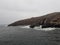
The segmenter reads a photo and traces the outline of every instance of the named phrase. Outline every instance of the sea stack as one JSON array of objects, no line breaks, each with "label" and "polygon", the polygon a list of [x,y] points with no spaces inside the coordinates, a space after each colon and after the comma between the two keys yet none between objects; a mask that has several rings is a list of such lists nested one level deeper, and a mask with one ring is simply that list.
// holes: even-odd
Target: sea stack
[{"label": "sea stack", "polygon": [[54,13],[50,13],[43,16],[35,17],[27,19],[17,21],[10,24],[7,26],[19,26],[30,25],[30,28],[35,28],[33,27],[42,25],[42,28],[52,27],[56,27],[60,28],[60,12],[52,12]]}]

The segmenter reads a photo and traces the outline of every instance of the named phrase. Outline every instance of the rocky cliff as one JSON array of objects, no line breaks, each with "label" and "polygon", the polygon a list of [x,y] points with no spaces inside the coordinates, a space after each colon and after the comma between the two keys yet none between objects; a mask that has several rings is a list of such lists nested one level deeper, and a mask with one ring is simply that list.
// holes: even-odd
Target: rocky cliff
[{"label": "rocky cliff", "polygon": [[30,27],[32,28],[36,26],[42,25],[43,29],[45,27],[60,27],[60,12],[52,12],[54,13],[47,14],[43,16],[30,18],[28,19],[20,20],[12,23],[7,26],[14,26],[27,25],[32,25]]}]

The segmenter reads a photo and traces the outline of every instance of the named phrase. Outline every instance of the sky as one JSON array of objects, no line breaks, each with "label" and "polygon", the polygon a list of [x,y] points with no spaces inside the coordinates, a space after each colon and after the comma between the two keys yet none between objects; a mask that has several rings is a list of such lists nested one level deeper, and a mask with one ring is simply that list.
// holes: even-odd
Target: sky
[{"label": "sky", "polygon": [[59,3],[60,5],[60,0],[0,0],[0,24],[9,24],[16,21],[28,18],[41,16],[49,13],[56,12],[60,12],[60,7]]}]

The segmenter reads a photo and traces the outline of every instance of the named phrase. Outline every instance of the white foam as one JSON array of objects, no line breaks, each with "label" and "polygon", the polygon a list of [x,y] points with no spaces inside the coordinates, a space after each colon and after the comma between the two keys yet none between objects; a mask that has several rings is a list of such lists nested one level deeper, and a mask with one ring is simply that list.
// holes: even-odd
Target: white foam
[{"label": "white foam", "polygon": [[31,25],[26,25],[28,26],[21,26],[21,28],[31,28],[29,26]]},{"label": "white foam", "polygon": [[[47,31],[54,30],[57,28],[50,28],[52,27],[46,28],[42,28],[42,26],[37,26],[32,29],[41,30]],[[31,28],[29,26],[31,25],[26,25],[28,26],[21,26],[21,28]]]},{"label": "white foam", "polygon": [[42,26],[37,27],[33,28],[37,30],[42,30],[46,31],[55,30],[57,28],[50,28],[52,27],[46,28],[42,28]]},{"label": "white foam", "polygon": [[55,30],[57,28],[42,28],[38,29],[34,28],[37,30],[41,30],[48,31]]}]

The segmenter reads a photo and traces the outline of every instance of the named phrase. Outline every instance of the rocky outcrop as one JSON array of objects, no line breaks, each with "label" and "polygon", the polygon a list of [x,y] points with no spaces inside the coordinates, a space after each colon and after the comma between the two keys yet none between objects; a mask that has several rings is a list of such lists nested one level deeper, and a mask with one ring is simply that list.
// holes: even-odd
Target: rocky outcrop
[{"label": "rocky outcrop", "polygon": [[33,27],[42,25],[43,28],[50,27],[60,27],[60,12],[53,12],[55,13],[51,13],[43,16],[30,18],[28,19],[26,19],[14,22],[14,23],[7,25],[10,26],[15,26],[26,25],[30,25],[31,28],[35,28]]}]

